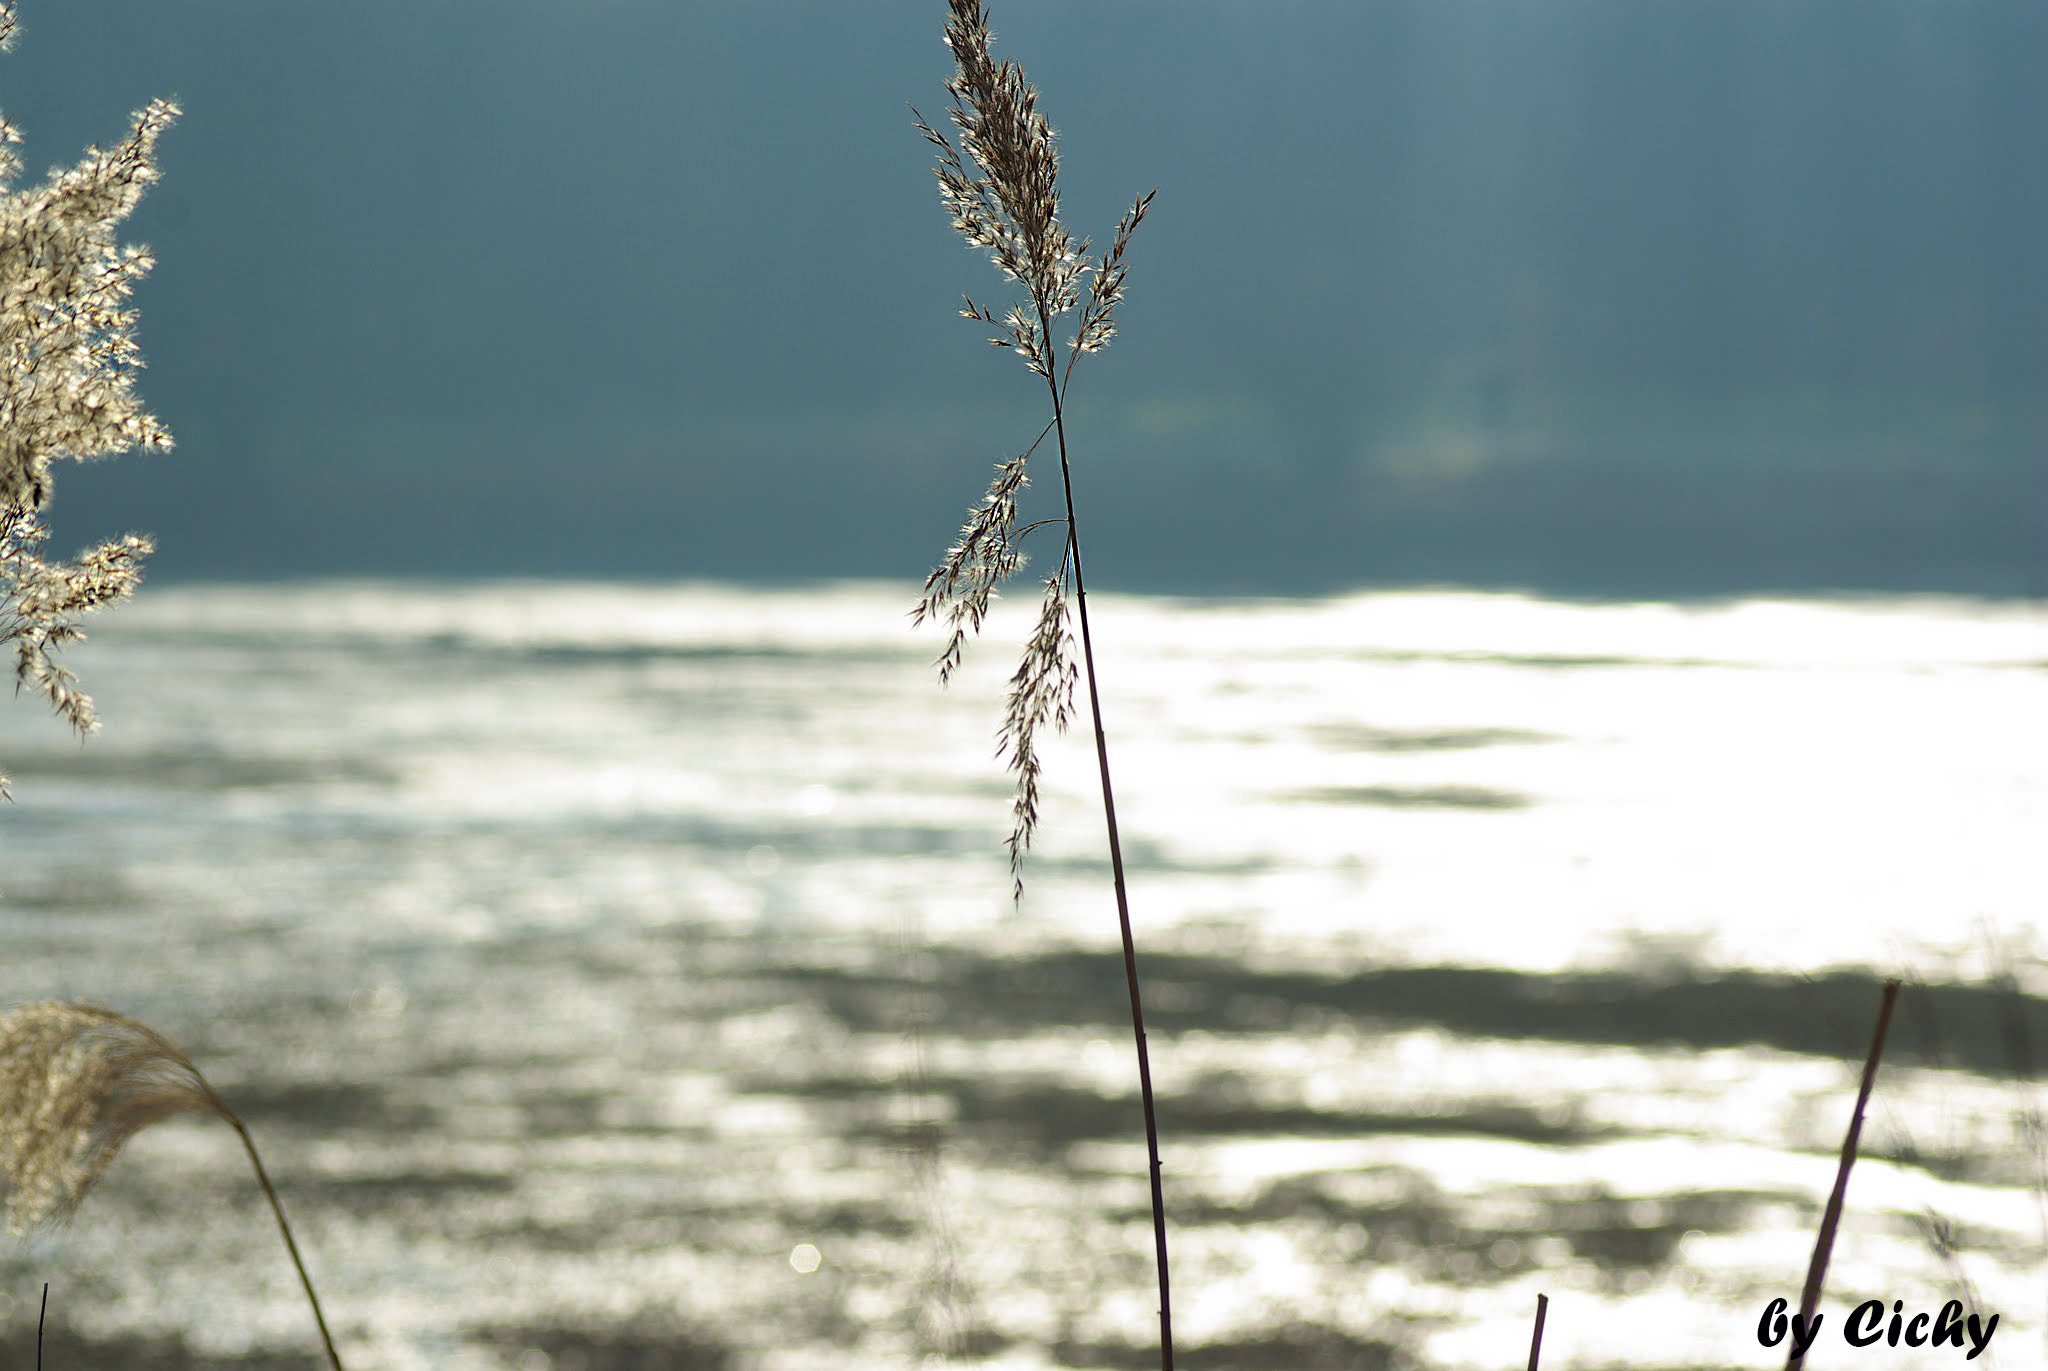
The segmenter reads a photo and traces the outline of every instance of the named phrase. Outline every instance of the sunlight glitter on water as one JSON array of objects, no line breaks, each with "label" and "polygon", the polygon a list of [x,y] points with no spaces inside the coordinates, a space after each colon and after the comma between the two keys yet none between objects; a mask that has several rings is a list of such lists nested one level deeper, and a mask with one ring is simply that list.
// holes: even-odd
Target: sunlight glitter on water
[{"label": "sunlight glitter on water", "polygon": [[[1104,599],[1104,670],[1119,680],[1112,716],[1134,845],[1186,871],[1153,914],[1170,922],[1258,908],[1266,932],[1306,937],[1348,926],[1425,958],[1485,956],[1534,967],[1578,961],[1620,932],[1700,940],[1730,963],[1793,965],[1960,954],[1965,938],[1928,939],[1928,911],[1947,905],[2003,927],[2030,927],[2043,870],[2032,838],[2047,815],[2042,674],[2048,631],[2030,610],[1948,601],[1584,606],[1472,593],[1417,592],[1245,607]],[[398,768],[418,822],[676,819],[709,828],[821,819],[805,807],[844,795],[843,826],[966,821],[1000,837],[1002,778],[988,763],[999,683],[1018,612],[999,611],[953,692],[936,692],[913,664],[932,644],[907,632],[894,595],[858,586],[804,594],[535,585],[435,591],[351,586],[298,592],[196,591],[134,607],[131,633],[162,642],[203,621],[216,633],[283,623],[300,638],[550,655],[484,661],[422,695],[358,696],[347,728],[364,765]],[[1093,851],[1092,769],[1079,737],[1051,750],[1043,867]],[[859,650],[820,696],[816,673],[760,652]],[[389,808],[389,791],[363,788],[365,809]],[[756,726],[781,735],[772,753],[751,742]],[[1856,947],[1833,911],[1856,910]],[[281,706],[279,743],[298,742]]]},{"label": "sunlight glitter on water", "polygon": [[[0,714],[18,804],[0,818],[0,995],[113,1001],[185,1041],[250,1112],[317,1243],[349,1336],[387,1366],[506,1368],[575,1355],[608,1366],[697,1340],[740,1367],[913,1364],[965,1327],[996,1365],[1115,1362],[1149,1335],[1149,1229],[1117,967],[1092,756],[1082,735],[1047,750],[1046,818],[1013,909],[1004,852],[1010,786],[993,754],[1002,693],[1029,606],[999,612],[951,689],[938,689],[898,587],[356,586],[162,588],[110,613],[75,659],[108,723],[83,749],[30,709]],[[1852,1093],[1862,1016],[1722,975],[1857,964],[2038,984],[2048,737],[2048,627],[2033,608],[1937,600],[1593,606],[1458,592],[1395,592],[1298,603],[1094,598],[1179,1234],[1188,1332],[1226,1366],[1400,1355],[1432,1367],[1514,1364],[1537,1288],[1556,1295],[1555,1360],[1671,1367],[1755,1360],[1755,1309],[1798,1275]],[[1916,1222],[1930,1206],[1959,1227],[1984,1296],[2009,1308],[2001,1366],[2037,1365],[2039,1224],[2018,1097],[1980,1044],[1959,1065],[1886,1068],[1841,1264],[1844,1296],[1943,1279]],[[218,1138],[175,1126],[139,1141],[54,1260],[91,1345],[172,1334],[217,1353],[297,1345],[303,1312]],[[1628,971],[1651,986],[1620,1019],[1558,1014],[1541,981],[1429,979],[1433,969]],[[1655,996],[1704,986],[1714,1024],[1673,1026]],[[220,1219],[195,1238],[162,1198]],[[232,1297],[233,1325],[197,1321]]]}]

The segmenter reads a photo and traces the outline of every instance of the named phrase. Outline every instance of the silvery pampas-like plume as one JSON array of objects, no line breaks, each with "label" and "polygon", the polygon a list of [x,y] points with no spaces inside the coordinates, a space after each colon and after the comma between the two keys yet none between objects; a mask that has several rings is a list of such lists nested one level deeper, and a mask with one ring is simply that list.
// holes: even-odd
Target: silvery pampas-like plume
[{"label": "silvery pampas-like plume", "polygon": [[[135,534],[105,542],[69,562],[45,558],[42,512],[50,497],[53,462],[94,458],[128,450],[169,448],[171,439],[133,394],[133,374],[141,365],[128,296],[154,262],[146,248],[118,246],[113,234],[158,176],[153,157],[157,138],[179,111],[160,100],[135,115],[131,134],[110,152],[92,147],[75,167],[52,173],[40,186],[11,187],[22,161],[11,149],[21,134],[0,117],[0,644],[12,647],[18,685],[31,686],[80,734],[96,727],[92,701],[50,654],[82,636],[74,620],[100,605],[132,593],[151,543]],[[16,25],[14,6],[0,0],[0,49],[11,45]]]},{"label": "silvery pampas-like plume", "polygon": [[113,1162],[122,1146],[140,1130],[180,1113],[211,1115],[236,1132],[276,1219],[311,1306],[332,1367],[342,1367],[294,1237],[246,1126],[205,1080],[191,1059],[152,1029],[112,1011],[85,1004],[51,1003],[30,1004],[0,1016],[0,1211],[15,1234],[69,1217]]},{"label": "silvery pampas-like plume", "polygon": [[234,1118],[187,1057],[147,1027],[107,1010],[85,1005],[47,1003],[25,1006],[0,1019],[0,1195],[9,1230],[16,1233],[69,1216],[111,1164],[124,1143],[143,1128],[180,1112],[207,1113],[233,1124]]}]

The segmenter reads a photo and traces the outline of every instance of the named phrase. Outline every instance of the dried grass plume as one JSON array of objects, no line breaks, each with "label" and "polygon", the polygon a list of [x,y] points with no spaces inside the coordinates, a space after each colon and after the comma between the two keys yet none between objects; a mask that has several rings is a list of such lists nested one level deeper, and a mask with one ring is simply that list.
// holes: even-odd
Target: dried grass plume
[{"label": "dried grass plume", "polygon": [[49,1002],[23,1006],[0,1017],[0,1212],[16,1234],[70,1217],[136,1132],[183,1112],[215,1117],[235,1130],[274,1215],[313,1312],[331,1367],[341,1371],[341,1364],[297,1244],[247,1127],[205,1080],[191,1059],[151,1028],[112,1011],[91,1005]]},{"label": "dried grass plume", "polygon": [[[1014,899],[1022,900],[1021,866],[1039,819],[1038,731],[1048,722],[1062,732],[1072,718],[1079,670],[1067,613],[1070,592],[1085,606],[1067,463],[1063,405],[1078,357],[1105,348],[1116,333],[1115,309],[1124,296],[1127,246],[1157,192],[1138,197],[1119,222],[1109,249],[1091,261],[1087,239],[1076,240],[1060,219],[1057,177],[1059,157],[1055,133],[1038,107],[1038,93],[1016,61],[997,61],[983,0],[950,0],[944,41],[955,59],[949,114],[960,145],[915,113],[917,128],[937,151],[935,170],[942,204],[968,245],[986,252],[1007,281],[1021,287],[1025,298],[1000,316],[965,295],[961,316],[1000,329],[988,342],[1016,353],[1049,389],[1054,416],[1028,448],[996,465],[995,476],[940,564],[928,577],[912,620],[944,619],[952,631],[937,662],[942,683],[958,668],[967,637],[979,631],[1000,584],[1025,564],[1020,540],[1040,526],[1061,525],[1066,536],[1058,565],[1044,580],[1040,614],[1008,692],[998,751],[1017,780],[1009,845]],[[1049,435],[1057,435],[1067,515],[1018,527],[1018,504],[1030,459]],[[1078,309],[1081,314],[1062,366],[1052,340],[1054,323]]]},{"label": "dried grass plume", "polygon": [[239,1123],[185,1055],[149,1028],[108,1010],[81,1004],[43,1003],[20,1008],[0,1018],[0,1173],[7,1226],[14,1234],[69,1217],[115,1159],[122,1146],[141,1129],[182,1112],[209,1114],[232,1124]]}]

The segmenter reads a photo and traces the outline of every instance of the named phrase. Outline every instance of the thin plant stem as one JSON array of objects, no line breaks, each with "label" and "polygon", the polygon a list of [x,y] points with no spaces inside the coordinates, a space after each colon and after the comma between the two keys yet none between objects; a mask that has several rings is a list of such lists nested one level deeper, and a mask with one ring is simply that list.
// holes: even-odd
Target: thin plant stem
[{"label": "thin plant stem", "polygon": [[41,1300],[39,1311],[37,1339],[37,1371],[41,1371],[42,1363],[44,1328],[47,1310],[48,1282],[42,1285]]},{"label": "thin plant stem", "polygon": [[1547,1313],[1548,1298],[1546,1294],[1539,1293],[1537,1297],[1537,1306],[1528,1363],[1528,1371],[1538,1371],[1542,1339]]},{"label": "thin plant stem", "polygon": [[335,1371],[344,1371],[314,1288],[282,1206],[264,1167],[249,1131],[239,1118],[229,1115],[228,1120],[238,1135],[255,1171],[259,1184],[269,1203],[314,1315],[329,1362]]},{"label": "thin plant stem", "polygon": [[[1817,1309],[1834,1240],[1843,1209],[1849,1175],[1855,1161],[1860,1133],[1901,982],[1895,978],[1884,983],[1882,1001],[1860,1084],[1855,1108],[1846,1134],[1834,1185],[1825,1208],[1805,1283],[1797,1326],[1810,1328]],[[1788,1356],[1787,1371],[1794,1371],[1803,1364],[1803,1353],[1795,1351]]]},{"label": "thin plant stem", "polygon": [[[1173,1371],[1169,1266],[1162,1174],[1155,1107],[1134,940],[1092,642],[1064,423],[1061,387],[1047,375],[1058,441],[1066,514],[1068,554],[1071,560],[1084,663],[1100,779],[1137,1057],[1148,1152],[1149,1176],[1159,1294],[1162,1371]],[[1051,338],[1050,320],[1042,306],[1039,311],[1042,337]]]}]

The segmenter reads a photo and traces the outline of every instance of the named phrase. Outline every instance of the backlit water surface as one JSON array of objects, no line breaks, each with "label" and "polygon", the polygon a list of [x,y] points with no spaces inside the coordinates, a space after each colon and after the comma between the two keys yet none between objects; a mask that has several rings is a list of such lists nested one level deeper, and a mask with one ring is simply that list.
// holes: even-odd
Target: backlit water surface
[{"label": "backlit water surface", "polygon": [[[895,585],[343,584],[149,588],[70,655],[106,722],[82,747],[29,698],[0,713],[0,758],[16,800],[0,811],[0,1004],[83,998],[141,1018],[189,1050],[264,1147],[351,1368],[1157,1366],[1142,1125],[1093,756],[1083,728],[1046,750],[1043,825],[1014,908],[1006,859],[1010,781],[993,752],[1003,693],[1034,607],[1000,610],[944,691]],[[2048,886],[2048,617],[2031,604],[1922,599],[1569,604],[1495,593],[1401,592],[1301,601],[1092,598],[1159,1093],[1180,1364],[1202,1369],[1522,1366],[1538,1291],[1550,1295],[1546,1367],[1780,1366],[1756,1332],[1768,1300],[1797,1297],[1886,974],[1907,977],[1831,1268],[1816,1368],[1961,1365],[1956,1349],[1849,1348],[1838,1326],[1867,1298],[1928,1310],[1965,1295],[2001,1321],[1982,1366],[2048,1366],[2043,1160],[2031,1069],[2048,1051],[2041,932]],[[0,1245],[0,1367],[32,1364],[41,1283],[51,1284],[47,1366],[320,1366],[309,1313],[230,1131],[189,1119],[138,1136],[70,1228]]]}]

